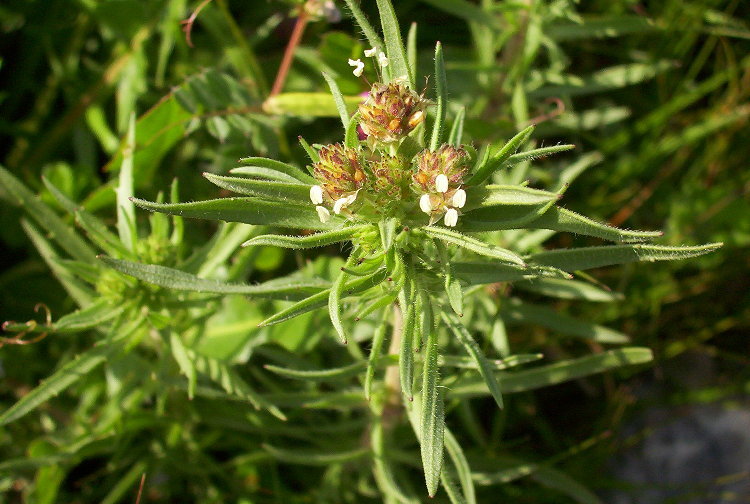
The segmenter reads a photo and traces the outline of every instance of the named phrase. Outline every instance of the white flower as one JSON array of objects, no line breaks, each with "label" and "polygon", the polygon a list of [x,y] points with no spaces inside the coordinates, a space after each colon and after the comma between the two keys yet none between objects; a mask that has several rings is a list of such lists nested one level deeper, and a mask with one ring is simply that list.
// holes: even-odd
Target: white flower
[{"label": "white flower", "polygon": [[447,192],[449,187],[449,180],[445,174],[440,174],[436,177],[435,182],[436,190],[441,193]]},{"label": "white flower", "polygon": [[449,208],[445,214],[444,219],[444,224],[449,227],[455,227],[457,223],[458,219],[458,211],[454,208]]},{"label": "white flower", "polygon": [[313,185],[310,189],[310,198],[313,204],[318,205],[323,204],[323,190],[321,186],[317,185]]},{"label": "white flower", "polygon": [[316,206],[316,210],[319,217],[322,223],[325,223],[329,221],[331,217],[330,213],[327,208],[326,208],[322,206]]},{"label": "white flower", "polygon": [[336,6],[334,0],[326,0],[322,7],[323,12],[327,20],[332,23],[336,23],[341,21],[341,13]]},{"label": "white flower", "polygon": [[364,63],[359,59],[356,60],[350,59],[348,61],[349,66],[356,67],[353,71],[353,73],[356,77],[360,77],[362,75],[364,67]]},{"label": "white flower", "polygon": [[378,54],[378,62],[380,67],[386,67],[388,64],[388,59],[383,51]]},{"label": "white flower", "polygon": [[355,201],[357,197],[357,193],[356,192],[350,195],[339,199],[335,201],[334,205],[333,210],[336,215],[340,214],[342,210],[350,205]]},{"label": "white flower", "polygon": [[420,199],[419,202],[420,209],[425,213],[429,214],[433,211],[431,199],[429,194],[423,194]]},{"label": "white flower", "polygon": [[378,48],[375,46],[370,49],[364,50],[364,54],[366,57],[370,57],[375,56],[378,51]]},{"label": "white flower", "polygon": [[452,206],[456,208],[463,208],[466,202],[466,192],[462,189],[457,189],[452,198]]}]

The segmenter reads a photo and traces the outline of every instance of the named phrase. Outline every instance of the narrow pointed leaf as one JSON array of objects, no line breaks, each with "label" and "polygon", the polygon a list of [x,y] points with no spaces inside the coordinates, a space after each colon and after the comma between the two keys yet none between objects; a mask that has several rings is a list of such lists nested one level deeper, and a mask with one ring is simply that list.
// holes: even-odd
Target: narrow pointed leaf
[{"label": "narrow pointed leaf", "polygon": [[358,110],[351,117],[345,131],[344,140],[345,145],[350,148],[355,148],[359,146],[360,142],[359,138],[358,127],[360,120],[360,114]]},{"label": "narrow pointed leaf", "polygon": [[[243,164],[243,168],[250,167],[264,168],[270,170],[286,175],[301,183],[310,184],[314,184],[315,180],[312,176],[293,166],[276,160],[258,157],[241,158],[239,162]],[[237,168],[231,171],[234,173],[241,173],[242,168]]]},{"label": "narrow pointed leaf", "polygon": [[106,361],[108,355],[116,349],[111,346],[101,345],[93,348],[81,354],[56,371],[39,385],[0,415],[0,426],[6,425],[26,415],[48,400],[56,396],[92,371]]},{"label": "narrow pointed leaf", "polygon": [[513,285],[518,289],[538,293],[547,296],[563,299],[580,299],[597,302],[610,302],[622,300],[624,297],[622,293],[606,290],[590,283],[576,280],[553,278],[537,278],[532,280],[517,282]]},{"label": "narrow pointed leaf", "polygon": [[524,280],[544,278],[548,277],[569,278],[570,275],[560,270],[552,268],[533,266],[522,267],[514,264],[500,263],[476,262],[456,262],[451,263],[451,268],[455,276],[466,282],[470,285],[477,285],[490,283],[519,281]]},{"label": "narrow pointed leaf", "polygon": [[557,201],[559,198],[559,194],[547,191],[515,185],[488,185],[479,187],[471,187],[466,190],[467,196],[467,200],[466,205],[463,210],[464,213],[470,212],[475,209],[503,205],[543,205],[548,203]]},{"label": "narrow pointed leaf", "polygon": [[382,353],[383,346],[388,325],[387,322],[386,315],[384,315],[373,336],[370,352],[367,364],[364,385],[365,398],[370,401],[372,394],[372,385],[377,364],[378,361]]},{"label": "narrow pointed leaf", "polygon": [[[270,317],[259,324],[260,327],[276,324],[303,314],[323,307],[327,305],[330,289],[328,289],[302,300]],[[346,283],[343,291],[346,296],[355,295],[365,291],[381,283],[385,280],[387,274],[385,269],[381,269],[373,274],[366,277],[355,279]]]},{"label": "narrow pointed leaf", "polygon": [[417,82],[417,78],[416,74],[417,68],[417,23],[412,21],[407,36],[407,43],[406,52],[408,65],[411,71],[411,82]]},{"label": "narrow pointed leaf", "polygon": [[606,327],[573,318],[547,307],[523,302],[517,299],[511,298],[501,308],[500,313],[505,323],[528,323],[543,326],[559,334],[578,337],[605,344],[624,344],[629,342],[629,338],[625,334]]},{"label": "narrow pointed leaf", "polygon": [[359,256],[359,250],[356,250],[349,255],[344,267],[334,281],[330,289],[328,300],[328,308],[331,322],[342,343],[347,345],[347,332],[341,320],[342,311],[342,297],[344,293],[345,285],[348,275],[344,269],[353,265],[357,260]]},{"label": "narrow pointed leaf", "polygon": [[447,243],[455,245],[482,256],[488,257],[520,265],[525,267],[525,261],[519,256],[508,250],[485,243],[481,241],[444,228],[430,226],[422,228],[422,231],[431,237],[439,239]]},{"label": "narrow pointed leaf", "polygon": [[424,361],[422,385],[421,412],[421,436],[420,445],[422,461],[427,489],[430,497],[434,497],[439,485],[443,459],[443,448],[444,418],[443,399],[439,387],[438,347],[437,340],[437,331],[432,330],[427,340]]},{"label": "narrow pointed leaf", "polygon": [[413,333],[415,326],[415,312],[411,297],[411,287],[408,283],[402,290],[399,296],[399,303],[403,319],[399,360],[399,373],[402,392],[405,398],[409,401],[413,401],[414,362],[413,341]]},{"label": "narrow pointed leaf", "polygon": [[52,325],[52,331],[63,333],[73,333],[96,327],[106,323],[114,319],[124,311],[125,307],[124,305],[113,306],[110,301],[103,299],[99,299],[87,307],[64,316]]},{"label": "narrow pointed leaf", "polygon": [[291,202],[295,204],[304,205],[310,202],[309,196],[310,186],[305,184],[274,181],[269,181],[238,177],[222,176],[207,173],[202,175],[215,185],[236,193],[248,195],[270,200]]},{"label": "narrow pointed leaf", "polygon": [[436,151],[440,145],[446,116],[447,98],[447,86],[442,47],[441,43],[437,42],[435,49],[435,68],[436,90],[436,103],[437,107],[435,121],[433,125],[429,149],[432,151]]},{"label": "narrow pointed leaf", "polygon": [[172,355],[177,363],[181,373],[187,377],[188,381],[188,398],[192,400],[194,396],[197,383],[197,373],[190,355],[188,353],[179,335],[174,332],[170,332],[170,350],[172,351]]},{"label": "narrow pointed leaf", "polygon": [[446,451],[456,470],[457,475],[463,491],[463,495],[467,504],[476,504],[476,494],[473,480],[471,474],[471,470],[460,444],[453,435],[451,431],[446,427],[444,433],[444,442]]},{"label": "narrow pointed leaf", "polygon": [[367,39],[371,47],[376,47],[384,51],[385,46],[376,29],[370,23],[361,9],[357,0],[345,0],[348,9],[354,17],[358,25]]},{"label": "narrow pointed leaf", "polygon": [[137,263],[100,256],[99,260],[108,266],[120,272],[152,284],[171,289],[197,292],[223,294],[240,294],[277,299],[298,299],[311,293],[317,293],[326,288],[328,283],[322,281],[297,279],[291,280],[282,278],[255,285],[227,283],[211,279],[201,278],[183,271],[159,265]]},{"label": "narrow pointed leaf", "polygon": [[481,164],[477,171],[472,175],[467,184],[470,185],[479,185],[490,177],[494,171],[498,169],[505,161],[519,149],[522,144],[526,142],[533,132],[535,127],[532,125],[521,131],[508,141],[492,158]]},{"label": "narrow pointed leaf", "polygon": [[117,227],[120,238],[120,240],[128,250],[134,251],[137,237],[135,210],[133,203],[130,199],[134,196],[133,181],[133,176],[135,149],[135,113],[132,113],[130,119],[118,180],[118,185],[116,190],[117,200]]},{"label": "narrow pointed leaf", "polygon": [[345,132],[348,128],[349,124],[349,114],[342,94],[334,79],[326,73],[322,74],[328,85],[341,120]]},{"label": "narrow pointed leaf", "polygon": [[390,0],[376,0],[380,17],[381,24],[384,37],[386,51],[389,62],[390,74],[393,79],[400,78],[404,78],[411,88],[414,89],[414,84],[411,80],[411,72],[408,66],[406,55],[396,15]]},{"label": "narrow pointed leaf", "polygon": [[264,365],[264,368],[282,377],[304,381],[319,382],[342,380],[348,379],[361,373],[367,368],[367,363],[363,361],[337,368],[314,370],[302,370],[287,368],[269,364]]},{"label": "narrow pointed leaf", "polygon": [[80,237],[50,208],[45,204],[21,182],[8,171],[0,166],[0,184],[5,188],[5,192],[12,203],[22,207],[27,214],[43,228],[48,231],[52,239],[64,250],[74,258],[86,262],[92,262],[95,257],[95,251]]},{"label": "narrow pointed leaf", "polygon": [[567,151],[575,148],[575,145],[569,144],[563,144],[559,145],[539,148],[511,155],[503,164],[508,166],[520,163],[520,162],[533,160],[548,156],[555,153]]},{"label": "narrow pointed leaf", "polygon": [[[508,373],[502,373],[501,388],[504,393],[511,393],[527,391],[561,383],[625,366],[644,364],[653,361],[653,353],[649,348],[630,347],[621,349],[606,351],[599,354],[587,356],[538,367],[523,371]],[[485,395],[489,392],[486,383],[481,379],[472,377],[463,379],[451,385],[450,392],[451,397],[459,398]]]},{"label": "narrow pointed leaf", "polygon": [[265,235],[258,236],[251,239],[242,244],[243,247],[263,245],[294,249],[305,249],[325,246],[350,240],[358,233],[366,230],[372,226],[365,224],[345,228],[338,230],[323,232],[305,236]]},{"label": "narrow pointed leaf", "polygon": [[457,113],[452,125],[447,144],[448,143],[456,147],[460,147],[463,136],[466,108],[462,106]]},{"label": "narrow pointed leaf", "polygon": [[318,152],[312,147],[309,144],[302,136],[299,136],[298,139],[301,145],[307,154],[310,159],[312,163],[316,163],[320,160]]},{"label": "narrow pointed leaf", "polygon": [[249,197],[234,197],[186,203],[168,204],[151,202],[134,198],[134,203],[143,209],[185,217],[233,222],[239,222],[251,224],[303,229],[328,230],[339,227],[344,221],[334,215],[328,223],[322,223],[313,205],[295,205],[287,203],[265,201]]},{"label": "narrow pointed leaf", "polygon": [[277,460],[287,463],[314,466],[329,466],[333,464],[341,464],[361,458],[370,454],[370,450],[363,448],[352,450],[333,452],[322,452],[318,449],[312,450],[307,450],[296,448],[292,450],[283,449],[266,444],[263,444],[263,449],[273,456]]},{"label": "narrow pointed leaf", "polygon": [[674,260],[690,258],[710,253],[721,247],[723,243],[713,243],[699,246],[666,246],[639,244],[629,245],[618,245],[599,247],[587,247],[583,248],[554,250],[535,254],[529,257],[533,262],[562,269],[568,271],[582,270],[612,265],[643,261]]},{"label": "narrow pointed leaf", "polygon": [[462,344],[471,357],[475,360],[478,366],[478,370],[487,388],[495,400],[499,408],[503,409],[503,402],[501,389],[491,364],[486,358],[476,342],[466,328],[460,322],[456,316],[447,312],[442,312],[443,319]]}]

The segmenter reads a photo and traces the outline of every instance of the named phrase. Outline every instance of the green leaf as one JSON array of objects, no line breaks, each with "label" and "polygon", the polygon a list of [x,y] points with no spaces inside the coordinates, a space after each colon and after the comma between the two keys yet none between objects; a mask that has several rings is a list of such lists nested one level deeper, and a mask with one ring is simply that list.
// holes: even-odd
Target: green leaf
[{"label": "green leaf", "polygon": [[[339,116],[337,105],[330,93],[316,92],[289,92],[278,94],[267,98],[263,105],[263,111],[271,115],[286,115],[300,117],[335,117]],[[348,113],[353,113],[364,99],[360,96],[342,96]]]},{"label": "green leaf", "polygon": [[263,245],[294,249],[305,249],[325,246],[350,240],[358,233],[373,227],[367,223],[362,225],[356,225],[337,230],[324,232],[303,236],[263,235],[255,237],[243,243],[243,247]]},{"label": "green leaf", "polygon": [[30,392],[25,395],[12,406],[0,414],[0,426],[6,425],[26,415],[48,400],[58,395],[73,384],[87,375],[97,367],[106,361],[107,357],[118,348],[110,345],[100,345],[86,351],[56,371]]},{"label": "green leaf", "polygon": [[0,165],[0,185],[2,185],[9,200],[20,207],[41,226],[49,232],[52,238],[72,257],[84,262],[92,262],[95,257],[95,251],[81,238],[58,216],[23,184],[8,171]]},{"label": "green leaf", "polygon": [[451,263],[451,268],[455,276],[471,285],[476,285],[500,282],[509,282],[532,279],[555,276],[569,278],[568,274],[558,269],[532,266],[523,267],[513,264],[509,264],[489,262],[461,262],[455,261]]},{"label": "green leaf", "polygon": [[318,152],[313,149],[305,139],[301,136],[299,136],[298,139],[301,145],[307,154],[310,159],[312,163],[317,163],[320,159]]},{"label": "green leaf", "polygon": [[358,127],[360,120],[360,114],[357,110],[350,119],[347,127],[345,131],[344,142],[347,147],[351,148],[355,148],[359,146],[360,142],[358,134]]},{"label": "green leaf", "polygon": [[147,210],[186,217],[213,220],[220,220],[250,224],[302,229],[327,230],[338,228],[345,221],[334,215],[328,223],[321,222],[313,205],[296,205],[288,203],[266,201],[250,197],[234,197],[186,203],[168,204],[152,202],[138,199],[133,200],[136,205]]},{"label": "green leaf", "polygon": [[134,194],[133,183],[133,177],[135,142],[135,113],[131,113],[130,119],[123,152],[123,156],[118,179],[118,184],[116,192],[117,196],[117,227],[121,242],[127,249],[131,251],[135,250],[135,246],[137,239],[135,212],[134,206],[131,200]]},{"label": "green leaf", "polygon": [[548,156],[548,155],[573,149],[575,148],[575,145],[569,144],[563,144],[559,145],[539,148],[511,155],[502,165],[511,166],[525,161],[529,161]]},{"label": "green leaf", "polygon": [[399,295],[399,304],[402,315],[402,328],[400,349],[399,356],[399,374],[402,392],[405,398],[409,401],[413,401],[414,362],[413,341],[413,332],[415,328],[415,319],[416,315],[412,298],[411,286],[409,280],[408,283],[401,291]]},{"label": "green leaf", "polygon": [[522,302],[518,299],[510,298],[501,307],[500,313],[504,321],[508,323],[530,323],[539,325],[561,334],[583,338],[606,344],[623,344],[629,342],[629,338],[624,334],[606,327],[579,320],[557,312],[551,308]]},{"label": "green leaf", "polygon": [[314,466],[329,466],[333,464],[341,464],[353,461],[361,458],[370,454],[370,449],[362,448],[347,451],[325,452],[318,449],[311,450],[307,450],[296,448],[292,450],[283,449],[266,444],[261,447],[279,461],[286,463]]},{"label": "green leaf", "polygon": [[350,119],[349,118],[349,114],[342,94],[334,79],[326,73],[322,74],[328,85],[345,131],[348,129]]},{"label": "green leaf", "polygon": [[525,143],[533,132],[535,127],[533,125],[526,128],[517,134],[512,138],[490,159],[482,163],[474,174],[468,180],[467,185],[479,185],[490,177],[510,156],[514,154],[523,143]]},{"label": "green leaf", "polygon": [[[260,327],[276,324],[316,309],[327,306],[330,288],[302,300],[270,317],[259,324]],[[385,280],[387,274],[385,269],[380,269],[373,274],[347,282],[344,287],[344,292],[347,296],[359,294],[381,283]]]},{"label": "green leaf", "polygon": [[566,209],[553,206],[539,217],[532,206],[530,210],[525,210],[521,207],[482,208],[472,211],[460,219],[459,224],[464,231],[489,231],[520,228],[537,229],[547,229],[560,232],[570,232],[587,236],[591,236],[615,242],[635,242],[652,240],[663,235],[661,231],[639,231],[619,229],[593,220]]},{"label": "green leaf", "polygon": [[370,401],[372,394],[372,385],[376,368],[381,355],[388,325],[387,324],[387,311],[385,311],[381,321],[374,333],[372,340],[370,352],[367,364],[364,385],[365,398]]},{"label": "green leaf", "polygon": [[533,292],[552,297],[563,299],[579,299],[597,302],[610,302],[622,300],[625,297],[619,292],[608,291],[591,283],[568,279],[550,278],[536,278],[532,280],[516,282],[513,286],[519,289]]},{"label": "green leaf", "polygon": [[493,371],[492,365],[486,358],[476,342],[466,328],[460,322],[456,316],[447,312],[443,312],[442,315],[444,321],[459,340],[467,351],[477,364],[479,373],[498,406],[501,410],[504,407],[500,385]]},{"label": "green leaf", "polygon": [[[437,42],[435,49],[435,68],[436,90],[436,101],[437,107],[435,121],[433,126],[429,148],[432,151],[436,151],[441,144],[441,138],[446,116],[447,101],[447,86],[442,47],[441,43]],[[437,477],[435,483],[437,486]]]},{"label": "green leaf", "polygon": [[335,279],[329,291],[328,304],[328,310],[332,324],[342,343],[347,344],[348,340],[345,328],[341,320],[342,308],[342,301],[341,301],[346,284],[345,283],[348,276],[344,268],[351,268],[356,262],[360,254],[360,250],[355,249],[349,256],[342,270]]},{"label": "green leaf", "polygon": [[582,270],[612,265],[643,261],[672,260],[685,259],[710,253],[721,247],[723,243],[712,243],[699,246],[666,246],[639,244],[629,245],[620,245],[553,250],[531,255],[528,259],[537,263],[562,269],[568,271]]},{"label": "green leaf", "polygon": [[371,47],[376,47],[382,49],[385,47],[383,42],[376,30],[370,23],[359,6],[359,2],[355,0],[345,0],[348,9],[352,14],[368,41]]},{"label": "green leaf", "polygon": [[555,23],[545,28],[545,34],[556,41],[566,41],[588,39],[612,38],[634,33],[644,33],[661,29],[651,20],[642,16],[630,15],[616,15],[618,16],[595,18],[587,18],[575,23]]},{"label": "green leaf", "polygon": [[[518,354],[499,359],[488,360],[489,365],[495,370],[503,370],[539,360],[543,358],[543,354]],[[465,369],[478,369],[477,363],[473,358],[453,355],[441,355],[438,360],[440,367],[455,367]]]},{"label": "green leaf", "polygon": [[412,82],[417,82],[417,78],[416,74],[417,68],[417,23],[412,21],[407,36],[407,47],[406,49],[408,65],[412,73],[410,77]]},{"label": "green leaf", "polygon": [[231,173],[243,173],[244,168],[262,168],[285,175],[294,181],[304,184],[315,184],[316,180],[312,176],[293,166],[276,160],[258,157],[249,157],[240,159],[240,163],[242,163],[244,167],[232,169]]},{"label": "green leaf", "polygon": [[106,225],[99,219],[71,200],[48,180],[44,176],[42,180],[49,191],[66,210],[75,217],[77,222],[87,234],[94,244],[110,254],[119,254],[124,257],[131,255],[129,250],[125,248],[120,240],[117,236],[110,232]]},{"label": "green leaf", "polygon": [[515,185],[487,185],[479,187],[471,187],[466,189],[467,197],[467,203],[462,212],[469,212],[475,209],[502,205],[511,206],[523,206],[542,205],[559,200],[560,195],[547,191]]},{"label": "green leaf", "polygon": [[[653,354],[649,348],[630,347],[616,350],[611,350],[597,354],[541,366],[528,370],[509,373],[502,373],[501,388],[504,393],[522,392],[557,384],[625,366],[644,364],[653,361]],[[461,398],[488,394],[487,385],[483,380],[471,377],[462,379],[451,385],[450,390],[451,397]]]},{"label": "green leaf", "polygon": [[456,470],[457,475],[463,491],[463,494],[467,504],[476,504],[476,494],[470,468],[461,446],[450,430],[446,427],[444,433],[444,441],[446,451]]},{"label": "green leaf", "polygon": [[264,365],[265,369],[286,378],[314,382],[323,382],[340,380],[344,380],[358,375],[367,368],[367,363],[363,361],[336,368],[317,370],[302,370],[287,368],[269,364]]},{"label": "green leaf", "polygon": [[188,378],[188,397],[191,401],[194,398],[195,390],[197,383],[197,374],[192,359],[182,341],[180,335],[172,331],[170,333],[170,347],[173,356],[179,367],[181,372]]},{"label": "green leaf", "polygon": [[111,302],[105,299],[99,299],[85,308],[66,315],[62,317],[52,325],[51,332],[66,333],[74,333],[93,328],[101,325],[114,319],[124,311],[125,306],[121,305],[113,306]]},{"label": "green leaf", "polygon": [[427,226],[420,230],[430,236],[451,244],[455,245],[479,255],[503,261],[525,266],[525,262],[521,257],[510,251],[481,241],[444,228]]},{"label": "green leaf", "polygon": [[463,136],[466,108],[462,106],[458,111],[455,118],[450,131],[448,141],[447,143],[455,146],[456,147],[460,147]]},{"label": "green leaf", "polygon": [[223,188],[238,193],[276,201],[286,201],[301,205],[309,204],[309,194],[310,186],[305,184],[260,180],[238,177],[221,176],[208,173],[202,175],[215,185]]},{"label": "green leaf", "polygon": [[327,287],[327,283],[322,281],[289,279],[281,278],[255,285],[227,283],[216,280],[201,278],[189,273],[176,269],[158,265],[138,263],[110,258],[105,256],[99,256],[100,260],[108,266],[120,272],[152,284],[171,289],[197,292],[223,294],[240,294],[277,299],[297,299],[302,296],[320,292]]},{"label": "green leaf", "polygon": [[439,387],[438,347],[437,336],[437,331],[431,330],[427,340],[424,361],[422,387],[421,414],[421,435],[420,446],[426,484],[429,496],[433,498],[439,486],[443,457],[444,414],[443,399]]},{"label": "green leaf", "polygon": [[397,18],[390,0],[376,0],[380,17],[382,29],[384,36],[386,52],[389,62],[389,66],[392,79],[401,78],[405,78],[410,88],[414,89],[414,84],[411,80],[412,73],[409,68]]}]

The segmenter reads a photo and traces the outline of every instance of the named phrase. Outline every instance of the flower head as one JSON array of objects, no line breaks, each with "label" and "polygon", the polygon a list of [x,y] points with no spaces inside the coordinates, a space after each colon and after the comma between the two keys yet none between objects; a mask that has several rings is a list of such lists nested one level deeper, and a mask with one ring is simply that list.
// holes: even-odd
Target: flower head
[{"label": "flower head", "polygon": [[[402,83],[393,82],[389,84],[375,83],[372,87],[368,99],[358,107],[361,118],[360,124],[364,132],[375,140],[387,143],[398,141],[409,133],[424,120],[424,110],[426,103],[424,99]],[[387,58],[383,60],[379,58],[380,63],[387,63]]]},{"label": "flower head", "polygon": [[[313,173],[316,179],[320,182],[321,192],[333,202],[359,190],[366,183],[366,174],[362,167],[359,150],[346,147],[341,144],[333,144],[322,147],[319,152],[319,161],[313,165]],[[317,193],[317,189],[311,189],[311,199],[314,203],[318,200],[313,198],[313,192]]]},{"label": "flower head", "polygon": [[417,171],[414,175],[413,180],[422,192],[435,192],[446,193],[450,188],[460,186],[468,169],[469,156],[466,150],[445,144],[436,151],[425,150],[416,156]]}]

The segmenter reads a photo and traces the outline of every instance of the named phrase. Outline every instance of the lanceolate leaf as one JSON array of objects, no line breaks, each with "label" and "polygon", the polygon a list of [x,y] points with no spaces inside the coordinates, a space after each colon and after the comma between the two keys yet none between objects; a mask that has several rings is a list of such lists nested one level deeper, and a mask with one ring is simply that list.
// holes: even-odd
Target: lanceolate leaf
[{"label": "lanceolate leaf", "polygon": [[471,285],[475,285],[500,282],[507,282],[541,278],[548,277],[558,277],[569,278],[570,275],[560,270],[553,268],[530,266],[524,267],[513,264],[501,263],[475,262],[460,262],[456,261],[452,263],[452,270],[455,276]]},{"label": "lanceolate leaf", "polygon": [[[316,309],[321,308],[327,305],[330,289],[326,290],[302,300],[270,317],[258,325],[261,327],[276,324]],[[346,296],[355,295],[365,291],[383,282],[387,275],[385,268],[370,275],[350,281],[346,283],[343,291]]]},{"label": "lanceolate leaf", "polygon": [[389,66],[392,78],[404,78],[411,88],[414,89],[414,84],[411,80],[411,73],[408,66],[406,55],[396,15],[390,0],[376,0],[380,17],[387,55],[389,60]]},{"label": "lanceolate leaf", "polygon": [[387,324],[387,311],[386,311],[372,338],[372,343],[368,360],[364,384],[364,388],[365,398],[369,401],[372,396],[372,384],[376,368],[376,364],[382,352],[383,345],[388,325]]},{"label": "lanceolate leaf", "polygon": [[427,226],[422,229],[428,235],[441,240],[447,243],[455,245],[480,255],[492,258],[525,266],[524,260],[519,256],[508,250],[488,244],[478,240],[444,228]]},{"label": "lanceolate leaf", "polygon": [[257,167],[266,168],[289,176],[297,180],[302,183],[313,184],[315,183],[315,179],[310,175],[295,167],[286,163],[270,159],[257,157],[240,158],[240,162],[246,167]]},{"label": "lanceolate leaf", "polygon": [[498,169],[510,156],[514,154],[523,143],[526,142],[534,130],[533,124],[517,134],[512,138],[490,159],[485,162],[481,163],[477,170],[468,181],[468,185],[479,185],[490,177],[494,171]]},{"label": "lanceolate leaf", "polygon": [[0,166],[0,183],[5,189],[6,193],[12,202],[22,207],[26,213],[51,234],[62,249],[75,258],[85,262],[92,262],[95,256],[95,251],[67,225],[46,205],[23,184],[4,168]]},{"label": "lanceolate leaf", "polygon": [[460,444],[446,426],[444,433],[444,438],[445,448],[456,470],[457,475],[463,491],[463,494],[467,504],[476,504],[476,496],[474,484],[471,474],[471,470]]},{"label": "lanceolate leaf", "polygon": [[456,316],[447,312],[442,312],[443,319],[462,344],[469,354],[476,362],[478,366],[478,370],[485,384],[493,397],[499,408],[503,409],[503,400],[500,386],[496,377],[493,371],[493,366],[486,358],[476,342],[466,328],[460,322]]},{"label": "lanceolate leaf", "polygon": [[672,260],[683,259],[703,255],[714,251],[721,247],[723,243],[714,243],[698,246],[665,246],[640,244],[630,245],[621,245],[554,250],[535,254],[528,258],[533,262],[562,269],[568,271],[582,270],[612,265],[643,261]]},{"label": "lanceolate leaf", "polygon": [[456,147],[460,147],[463,135],[465,116],[466,111],[465,107],[461,107],[457,113],[452,125],[451,130],[449,134],[448,143]]},{"label": "lanceolate leaf", "polygon": [[516,288],[562,299],[581,299],[589,301],[602,302],[611,302],[621,300],[624,296],[618,292],[608,291],[593,284],[576,280],[553,278],[537,278],[532,280],[517,282],[514,285]]},{"label": "lanceolate leaf", "polygon": [[432,498],[435,494],[439,484],[443,458],[443,447],[444,417],[443,400],[439,387],[438,346],[437,341],[437,331],[432,330],[427,340],[424,361],[422,387],[421,410],[421,439],[420,444],[422,461],[428,493]]},{"label": "lanceolate leaf", "polygon": [[467,203],[463,210],[465,212],[469,212],[477,208],[490,207],[501,205],[542,205],[559,200],[559,194],[537,189],[530,188],[516,185],[487,185],[479,187],[471,187],[466,190],[467,196]]},{"label": "lanceolate leaf", "polygon": [[29,413],[51,398],[56,396],[80,379],[84,378],[87,374],[106,361],[107,356],[116,350],[114,346],[101,345],[93,348],[80,355],[55,372],[30,392],[25,395],[17,402],[0,415],[0,426],[13,422]]},{"label": "lanceolate leaf", "polygon": [[331,321],[334,328],[343,344],[347,344],[348,339],[346,330],[341,320],[342,311],[342,299],[345,287],[345,283],[348,276],[344,268],[350,267],[355,264],[360,254],[361,250],[356,250],[349,255],[344,267],[334,281],[330,289],[328,301],[328,308]]},{"label": "lanceolate leaf", "polygon": [[[654,358],[649,348],[632,347],[603,352],[603,353],[564,361],[523,371],[508,373],[501,372],[501,388],[504,393],[522,392],[556,384],[617,368],[630,365],[644,364],[649,362]],[[488,387],[481,378],[463,378],[450,386],[450,397],[460,398],[488,394]]]},{"label": "lanceolate leaf", "polygon": [[438,42],[435,49],[435,68],[436,90],[436,96],[437,106],[435,122],[433,126],[431,137],[430,146],[430,151],[436,151],[441,143],[441,138],[444,127],[446,115],[447,85],[445,71],[445,65],[443,57],[442,44]]},{"label": "lanceolate leaf", "polygon": [[298,299],[311,293],[319,292],[328,286],[326,282],[313,280],[301,280],[277,279],[261,284],[254,285],[227,283],[211,279],[201,278],[189,273],[176,269],[158,265],[138,263],[110,258],[105,256],[99,256],[100,260],[108,266],[120,272],[147,282],[166,288],[207,293],[228,294],[240,294],[277,299]]},{"label": "lanceolate leaf", "polygon": [[304,249],[320,247],[349,240],[358,233],[372,227],[370,224],[349,227],[338,230],[318,233],[312,235],[302,236],[268,235],[263,235],[255,237],[243,243],[243,247],[263,245],[294,249]]},{"label": "lanceolate leaf", "polygon": [[513,165],[525,161],[529,161],[547,156],[556,153],[574,149],[576,145],[568,144],[559,145],[539,148],[511,155],[503,164],[506,165]]},{"label": "lanceolate leaf", "polygon": [[300,370],[281,367],[269,364],[263,366],[264,368],[280,376],[287,378],[308,381],[331,381],[347,379],[358,375],[367,368],[367,362],[361,361],[343,367],[320,370]]},{"label": "lanceolate leaf", "polygon": [[273,456],[274,458],[283,462],[314,466],[329,466],[333,464],[339,464],[358,459],[367,455],[370,453],[369,449],[365,449],[361,448],[353,450],[334,452],[322,452],[319,450],[300,450],[298,447],[293,450],[282,449],[264,443],[263,448]]},{"label": "lanceolate leaf", "polygon": [[238,177],[221,176],[208,173],[204,173],[203,176],[216,185],[220,187],[234,192],[276,201],[284,201],[302,205],[310,203],[309,195],[310,186],[305,184],[274,181],[269,181]]},{"label": "lanceolate leaf", "polygon": [[340,227],[344,220],[334,216],[328,223],[322,223],[315,210],[313,205],[294,205],[290,203],[273,202],[247,197],[234,197],[187,203],[166,204],[134,199],[136,205],[147,210],[160,212],[184,217],[226,221],[260,225],[270,225],[280,227],[322,230],[328,230]]},{"label": "lanceolate leaf", "polygon": [[399,295],[399,303],[402,315],[403,321],[399,359],[399,371],[402,393],[407,400],[413,401],[414,362],[413,343],[413,332],[415,329],[415,319],[416,315],[412,298],[413,290],[409,281],[404,287]]},{"label": "lanceolate leaf", "polygon": [[349,122],[349,114],[342,94],[338,86],[333,78],[324,72],[323,76],[328,85],[332,95],[345,132],[348,128]]},{"label": "lanceolate leaf", "polygon": [[121,241],[127,249],[133,251],[137,240],[137,234],[135,214],[135,210],[131,199],[134,194],[134,184],[133,177],[135,149],[136,148],[135,137],[135,113],[132,113],[130,119],[122,161],[118,178],[118,185],[116,190],[117,198],[117,228]]}]

